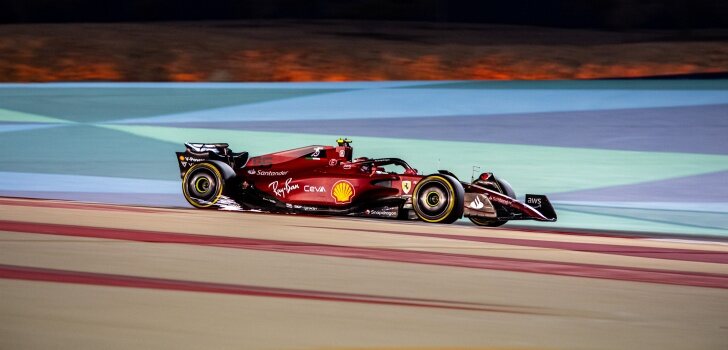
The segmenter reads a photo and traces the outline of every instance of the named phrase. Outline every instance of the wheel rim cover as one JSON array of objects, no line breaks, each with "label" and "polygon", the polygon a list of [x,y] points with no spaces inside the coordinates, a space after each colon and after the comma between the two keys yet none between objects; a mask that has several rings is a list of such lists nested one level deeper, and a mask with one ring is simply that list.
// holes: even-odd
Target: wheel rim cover
[{"label": "wheel rim cover", "polygon": [[215,192],[216,188],[216,182],[214,176],[210,174],[205,171],[199,171],[192,175],[188,184],[188,188],[190,196],[196,198],[203,199],[207,199],[213,196]]},{"label": "wheel rim cover", "polygon": [[422,213],[428,217],[437,217],[443,214],[448,206],[448,203],[450,199],[447,191],[443,184],[434,182],[430,184],[426,184],[422,190],[423,196],[418,196],[418,206]]}]

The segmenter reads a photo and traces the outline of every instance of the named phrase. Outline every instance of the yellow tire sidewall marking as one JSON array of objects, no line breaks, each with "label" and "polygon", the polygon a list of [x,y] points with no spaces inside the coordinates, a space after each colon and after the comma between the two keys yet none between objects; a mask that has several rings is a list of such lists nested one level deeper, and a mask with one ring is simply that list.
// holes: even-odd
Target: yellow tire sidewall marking
[{"label": "yellow tire sidewall marking", "polygon": [[[427,222],[433,223],[437,223],[442,221],[449,216],[452,211],[454,207],[454,201],[452,197],[455,195],[455,191],[452,185],[446,178],[439,176],[430,176],[424,181],[419,181],[414,190],[414,194],[419,194],[419,189],[423,183],[428,183],[430,179],[440,179],[446,184],[450,191],[451,196],[446,212],[441,218],[433,220],[422,217],[419,218]],[[418,198],[414,198],[413,205],[417,206]]]},{"label": "yellow tire sidewall marking", "polygon": [[[222,176],[218,169],[214,165],[210,163],[199,163],[191,167],[187,172],[186,172],[182,182],[183,192],[185,198],[189,203],[198,208],[207,208],[213,205],[218,201],[222,194],[222,190],[224,185]],[[190,173],[199,168],[205,168],[211,170],[215,175],[219,185],[217,187],[214,199],[210,201],[206,204],[200,204],[195,200],[190,197],[187,188],[187,183]]]}]

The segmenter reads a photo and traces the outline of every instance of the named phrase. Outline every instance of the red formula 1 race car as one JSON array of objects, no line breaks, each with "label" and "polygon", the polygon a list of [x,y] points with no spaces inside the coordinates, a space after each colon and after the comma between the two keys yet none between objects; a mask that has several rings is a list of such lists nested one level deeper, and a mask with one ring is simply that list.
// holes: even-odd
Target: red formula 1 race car
[{"label": "red formula 1 race car", "polygon": [[526,194],[524,203],[517,200],[514,192],[508,183],[488,172],[482,173],[470,183],[460,181],[454,174],[445,170],[429,175],[422,175],[403,160],[396,158],[371,159],[364,157],[352,159],[353,149],[349,139],[338,139],[338,146],[310,146],[253,157],[246,152],[234,153],[226,143],[186,143],[186,152],[177,152],[183,192],[187,201],[195,207],[287,213],[339,215],[420,220],[432,223],[452,223],[464,216],[477,225],[495,227],[512,220],[532,219],[542,221],[556,221],[556,214],[546,196]]}]

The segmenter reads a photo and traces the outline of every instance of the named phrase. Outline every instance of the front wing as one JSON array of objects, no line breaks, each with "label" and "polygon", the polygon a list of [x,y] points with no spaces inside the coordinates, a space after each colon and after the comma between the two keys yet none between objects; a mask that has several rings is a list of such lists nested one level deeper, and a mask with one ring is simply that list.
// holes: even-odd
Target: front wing
[{"label": "front wing", "polygon": [[527,194],[525,203],[484,187],[472,184],[467,184],[464,205],[464,216],[484,217],[500,220],[527,220],[548,221],[552,222],[557,220],[557,216],[553,207],[548,199],[545,195],[541,195]]}]

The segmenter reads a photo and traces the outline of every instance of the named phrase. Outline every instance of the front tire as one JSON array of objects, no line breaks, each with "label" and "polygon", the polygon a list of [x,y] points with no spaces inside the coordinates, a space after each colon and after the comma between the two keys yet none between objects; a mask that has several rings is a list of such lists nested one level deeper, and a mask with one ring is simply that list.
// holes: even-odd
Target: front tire
[{"label": "front tire", "polygon": [[225,185],[225,180],[219,169],[213,164],[204,162],[196,164],[189,169],[185,174],[182,183],[184,197],[190,204],[197,208],[209,208],[214,206],[219,200],[224,193]]},{"label": "front tire", "polygon": [[464,190],[461,184],[454,178],[448,175],[439,174],[426,177],[419,181],[414,190],[412,198],[413,208],[418,217],[424,221],[432,223],[452,223],[462,217],[463,212]]}]

